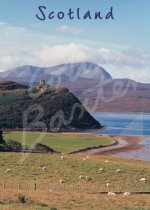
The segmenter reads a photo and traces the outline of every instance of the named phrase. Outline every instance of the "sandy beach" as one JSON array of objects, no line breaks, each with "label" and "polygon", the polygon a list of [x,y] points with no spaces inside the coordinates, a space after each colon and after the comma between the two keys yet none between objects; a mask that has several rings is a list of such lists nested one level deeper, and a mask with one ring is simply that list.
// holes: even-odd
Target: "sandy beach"
[{"label": "sandy beach", "polygon": [[[73,152],[73,154],[80,155],[84,154],[87,155],[109,155],[116,154],[122,152],[127,152],[133,150],[137,150],[145,146],[141,144],[138,144],[145,138],[142,136],[128,136],[110,135],[106,135],[112,138],[113,140],[112,144],[107,146],[94,148],[86,149],[85,149],[81,151],[77,151]],[[95,133],[94,135],[96,135]]]}]

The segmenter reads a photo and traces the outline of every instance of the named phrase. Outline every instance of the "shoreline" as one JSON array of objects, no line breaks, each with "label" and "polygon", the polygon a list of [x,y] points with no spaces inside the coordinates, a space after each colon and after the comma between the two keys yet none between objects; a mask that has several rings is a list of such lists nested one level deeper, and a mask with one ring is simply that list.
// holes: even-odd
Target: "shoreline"
[{"label": "shoreline", "polygon": [[[144,137],[142,136],[129,136],[111,135],[107,135],[107,136],[112,138],[113,142],[109,145],[98,147],[89,148],[85,148],[85,149],[72,152],[69,154],[82,155],[110,155],[117,154],[123,152],[127,152],[140,149],[141,148],[145,147],[144,145],[140,144],[144,139]],[[96,135],[95,133],[94,135]]]},{"label": "shoreline", "polygon": [[95,113],[106,114],[104,113],[109,114],[122,114],[127,115],[125,114],[138,115],[142,114],[145,115],[150,115],[150,112],[137,111],[133,112],[135,111],[93,111],[89,109],[87,110],[91,113]]},{"label": "shoreline", "polygon": [[[62,132],[60,133],[56,133],[59,134],[72,135],[76,136],[81,135],[82,135],[86,137],[92,136],[90,137],[107,137],[112,139],[112,141],[110,144],[102,146],[96,146],[83,148],[70,152],[69,152],[65,154],[83,155],[112,155],[121,153],[125,152],[134,151],[142,148],[146,148],[147,147],[143,144],[139,144],[147,137],[145,136],[136,136],[126,135],[100,134],[91,133],[75,132]],[[42,132],[44,133],[48,134],[47,133],[47,132]],[[41,132],[35,132],[37,133],[41,133]],[[29,132],[31,131],[27,131],[25,132]]]},{"label": "shoreline", "polygon": [[108,150],[102,151],[101,154],[109,155],[118,154],[124,152],[134,151],[145,147],[145,145],[141,144],[140,144],[144,139],[144,137],[140,136],[117,136],[117,138],[115,137],[118,143],[116,147],[112,148],[109,147]]}]

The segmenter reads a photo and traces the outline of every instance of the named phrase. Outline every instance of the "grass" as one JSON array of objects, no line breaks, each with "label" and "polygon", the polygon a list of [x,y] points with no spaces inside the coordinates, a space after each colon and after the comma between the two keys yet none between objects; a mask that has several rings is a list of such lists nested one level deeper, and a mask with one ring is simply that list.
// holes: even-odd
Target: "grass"
[{"label": "grass", "polygon": [[[47,210],[52,208],[63,209],[72,209],[91,210],[95,209],[104,210],[102,209],[111,210],[141,210],[150,209],[150,195],[137,195],[125,196],[121,195],[111,196],[100,194],[100,192],[109,192],[107,191],[123,192],[127,191],[132,192],[150,192],[150,163],[142,161],[124,159],[107,156],[90,156],[90,158],[84,161],[83,156],[65,155],[63,160],[61,160],[60,155],[36,154],[6,153],[0,153],[0,206],[4,209],[43,209]],[[80,175],[92,177],[90,181],[78,179]],[[144,176],[146,179],[146,183],[142,183],[138,180]],[[22,204],[19,199],[20,194],[26,200]],[[12,169],[11,173],[4,173],[7,168]],[[65,184],[60,184],[59,180],[63,178],[65,180]],[[115,170],[119,168],[123,171],[117,174]],[[36,191],[32,190],[35,182],[37,186]],[[43,166],[47,166],[47,171],[43,171]],[[103,172],[98,171],[99,168],[104,168]],[[48,192],[48,186],[54,191]],[[109,181],[110,185],[107,189],[106,184]],[[5,180],[5,189],[3,189],[3,183]],[[20,181],[20,189],[18,189],[18,184]],[[21,157],[23,161],[20,165]],[[107,160],[109,161],[108,163],[104,162]]]},{"label": "grass", "polygon": [[78,134],[72,133],[73,134],[67,133],[56,134],[52,133],[42,133],[28,132],[22,133],[24,132],[8,132],[4,134],[4,139],[5,137],[6,141],[10,139],[13,140],[23,143],[23,136],[25,133],[25,145],[30,147],[31,145],[37,141],[52,148],[56,151],[61,152],[71,152],[79,149],[82,148],[97,146],[101,146],[108,145],[111,143],[112,143],[112,139],[110,137],[106,136],[82,134]]}]

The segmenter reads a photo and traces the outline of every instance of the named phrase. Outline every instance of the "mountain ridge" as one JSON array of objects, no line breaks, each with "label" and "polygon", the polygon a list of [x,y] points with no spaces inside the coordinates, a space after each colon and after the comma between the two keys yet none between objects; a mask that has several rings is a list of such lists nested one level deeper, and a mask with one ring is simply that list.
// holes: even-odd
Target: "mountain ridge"
[{"label": "mountain ridge", "polygon": [[[111,75],[103,68],[99,66],[96,64],[88,62],[82,62],[84,63],[79,63],[63,64],[51,67],[39,67],[27,65],[18,67],[13,69],[10,69],[4,72],[0,72],[0,80],[10,80],[18,82],[22,82],[28,84],[30,83],[31,78],[33,78],[32,81],[34,83],[38,83],[40,79],[43,79],[47,81],[52,79],[54,79],[60,76],[62,82],[72,80],[99,80],[112,79]],[[23,76],[23,80],[22,79]]]}]

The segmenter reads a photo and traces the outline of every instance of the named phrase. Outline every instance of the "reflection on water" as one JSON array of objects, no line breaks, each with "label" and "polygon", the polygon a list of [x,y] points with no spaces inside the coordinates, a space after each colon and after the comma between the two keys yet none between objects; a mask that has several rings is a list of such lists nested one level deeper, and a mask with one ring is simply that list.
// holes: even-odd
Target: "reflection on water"
[{"label": "reflection on water", "polygon": [[112,155],[114,156],[128,158],[132,158],[141,160],[150,161],[150,148],[141,148],[141,149],[133,151],[125,152],[120,153],[116,155]]},{"label": "reflection on water", "polygon": [[103,130],[91,131],[90,132],[98,133],[113,134],[122,134],[131,135],[144,135],[150,136],[150,115],[138,114],[127,114],[109,113],[97,113],[93,112],[95,113],[91,113],[94,117],[96,119],[105,127]]},{"label": "reflection on water", "polygon": [[143,144],[150,149],[150,138],[148,137],[149,138],[145,138],[145,140],[140,144]]},{"label": "reflection on water", "polygon": [[145,136],[145,140],[141,143],[145,145],[145,148],[142,148],[138,150],[121,153],[120,153],[116,156],[124,157],[128,157],[137,159],[150,161],[150,139],[148,136],[150,136],[150,115],[146,114],[138,113],[140,114],[128,114],[108,113],[101,113],[93,112],[95,113],[91,113],[95,119],[99,121],[106,128],[99,130],[88,130],[88,132],[93,133],[113,134],[126,135],[134,135],[147,136],[147,138]]}]

